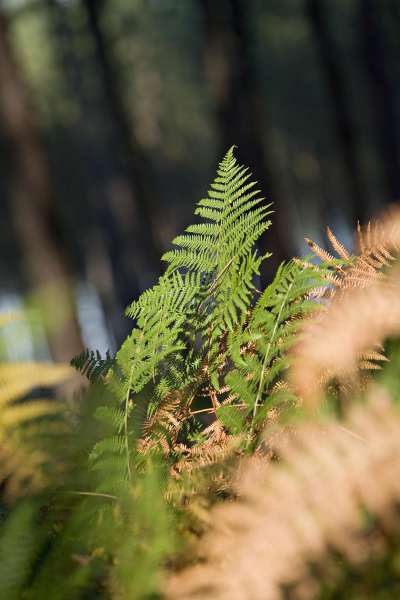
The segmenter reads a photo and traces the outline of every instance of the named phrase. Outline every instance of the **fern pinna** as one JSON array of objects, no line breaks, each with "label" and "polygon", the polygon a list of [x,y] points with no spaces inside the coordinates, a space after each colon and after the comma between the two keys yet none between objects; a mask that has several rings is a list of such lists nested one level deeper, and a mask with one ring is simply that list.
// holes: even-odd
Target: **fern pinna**
[{"label": "fern pinna", "polygon": [[255,279],[264,260],[270,256],[269,252],[260,253],[258,247],[262,235],[270,226],[270,204],[265,203],[248,169],[239,165],[231,148],[219,165],[217,175],[206,198],[199,202],[195,212],[201,221],[188,227],[184,233],[173,240],[174,247],[161,258],[168,264],[165,273],[154,287],[144,293],[126,311],[135,321],[135,326],[112,362],[103,363],[98,356],[87,369],[89,373],[103,372],[102,365],[109,364],[107,384],[114,392],[117,406],[99,411],[99,416],[110,423],[112,436],[101,440],[91,455],[97,468],[111,460],[120,465],[122,478],[130,478],[133,466],[133,449],[139,440],[139,449],[143,450],[159,446],[173,458],[177,448],[190,448],[185,444],[196,434],[196,443],[202,443],[201,430],[210,431],[210,423],[201,420],[207,412],[227,433],[248,430],[251,436],[265,417],[264,407],[269,405],[272,393],[286,364],[286,352],[296,328],[296,319],[317,305],[306,300],[307,292],[317,285],[320,275],[316,271],[293,262],[280,267],[272,284],[262,294],[255,288]]}]

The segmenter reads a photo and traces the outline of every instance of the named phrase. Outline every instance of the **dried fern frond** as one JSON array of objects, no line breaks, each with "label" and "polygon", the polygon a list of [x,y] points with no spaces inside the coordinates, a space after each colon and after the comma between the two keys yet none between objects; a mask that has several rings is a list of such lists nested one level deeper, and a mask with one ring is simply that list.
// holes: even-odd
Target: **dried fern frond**
[{"label": "dried fern frond", "polygon": [[199,468],[215,464],[219,461],[223,461],[230,453],[238,447],[240,438],[228,434],[219,420],[215,420],[212,424],[207,427],[203,432],[204,441],[191,446],[192,447],[182,444],[176,447],[182,454],[182,458],[174,465],[173,470],[176,474],[184,472],[189,474]]},{"label": "dried fern frond", "polygon": [[400,209],[395,205],[386,210],[381,218],[363,227],[358,222],[356,231],[358,244],[357,254],[352,256],[350,252],[336,237],[327,226],[327,237],[333,249],[341,260],[347,263],[343,267],[337,264],[337,258],[306,237],[305,240],[313,253],[335,272],[321,275],[331,287],[320,291],[320,297],[328,293],[330,297],[334,295],[335,290],[343,291],[355,287],[367,287],[384,276],[384,270],[392,264],[400,250]]},{"label": "dried fern frond", "polygon": [[59,365],[51,363],[27,363],[20,362],[16,363],[0,363],[0,406],[22,397],[34,388],[43,387],[49,387],[57,385],[73,374],[73,370],[67,365]]},{"label": "dried fern frond", "polygon": [[372,353],[371,348],[375,348],[388,337],[400,335],[400,273],[397,266],[382,280],[377,281],[366,289],[348,289],[345,294],[335,297],[328,309],[305,323],[294,352],[294,359],[291,374],[292,385],[302,398],[309,400],[317,398],[327,374],[332,378],[347,379],[355,374],[359,366],[360,356],[363,361],[377,360],[382,360],[380,356]]},{"label": "dried fern frond", "polygon": [[398,205],[393,205],[388,207],[380,218],[371,223],[368,223],[366,227],[362,227],[358,224],[357,230],[358,246],[360,254],[366,254],[374,252],[382,253],[387,259],[392,260],[392,253],[396,253],[400,251],[400,209]]},{"label": "dried fern frond", "polygon": [[306,237],[307,238],[304,238],[311,251],[319,258],[323,261],[330,263],[335,261],[335,257],[324,249],[320,247],[317,243],[310,239]]},{"label": "dried fern frond", "polygon": [[[337,377],[342,381],[355,374],[357,368],[368,370],[376,370],[385,359],[381,352],[375,353],[375,346],[391,335],[397,335],[399,276],[394,266],[400,247],[400,208],[391,206],[381,218],[363,228],[358,224],[357,230],[359,255],[355,256],[344,268],[334,274],[322,275],[329,286],[329,294],[332,299],[326,314],[321,315],[307,323],[304,329],[305,336],[297,347],[295,364],[292,373],[292,381],[297,391],[306,398],[316,397],[323,386],[331,379]],[[328,229],[328,236],[333,247],[343,259],[348,252]],[[319,290],[318,297],[326,296],[326,292]]]},{"label": "dried fern frond", "polygon": [[[181,599],[272,600],[317,598],[327,575],[331,583],[342,578],[342,565],[348,563],[354,569],[370,568],[372,563],[388,551],[400,535],[400,517],[398,509],[400,498],[400,414],[380,392],[376,392],[366,405],[353,407],[344,423],[333,422],[324,425],[306,424],[296,430],[296,434],[289,443],[281,448],[282,463],[276,465],[257,463],[249,471],[238,491],[239,501],[217,507],[211,515],[212,529],[204,538],[199,554],[202,563],[182,571],[170,579],[166,597],[175,600]],[[366,514],[370,515],[370,527],[366,525]]]},{"label": "dried fern frond", "polygon": [[73,370],[69,366],[46,363],[1,363],[0,368],[0,484],[4,485],[6,499],[12,499],[21,494],[35,491],[44,485],[45,479],[44,466],[48,460],[48,456],[38,441],[41,429],[36,426],[41,420],[60,413],[63,407],[61,403],[44,399],[24,400],[27,393],[36,388],[51,387],[60,384],[73,374]]},{"label": "dried fern frond", "polygon": [[350,259],[350,254],[349,252],[342,243],[338,240],[329,227],[327,227],[327,235],[330,242],[333,248],[341,259],[346,261]]}]

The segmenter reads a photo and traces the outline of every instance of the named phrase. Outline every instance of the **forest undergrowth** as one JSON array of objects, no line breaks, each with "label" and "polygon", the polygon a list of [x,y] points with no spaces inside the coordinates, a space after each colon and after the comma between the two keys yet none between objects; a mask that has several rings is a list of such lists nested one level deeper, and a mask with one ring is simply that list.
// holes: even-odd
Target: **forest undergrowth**
[{"label": "forest undergrowth", "polygon": [[[231,147],[219,165],[207,196],[196,204],[194,223],[172,241],[172,249],[161,257],[166,269],[157,283],[126,308],[134,328],[114,357],[89,349],[66,365],[1,362],[0,367],[0,472],[1,494],[0,553],[0,598],[41,600],[226,598],[231,600],[308,599],[388,599],[400,597],[400,344],[400,207],[392,206],[378,220],[356,228],[355,250],[347,249],[328,227],[329,251],[306,238],[311,254],[280,265],[272,281],[263,286],[272,208],[262,196],[248,168],[240,166]],[[68,398],[62,385],[77,370],[89,380],[79,393]],[[4,315],[2,328],[19,315]]]}]

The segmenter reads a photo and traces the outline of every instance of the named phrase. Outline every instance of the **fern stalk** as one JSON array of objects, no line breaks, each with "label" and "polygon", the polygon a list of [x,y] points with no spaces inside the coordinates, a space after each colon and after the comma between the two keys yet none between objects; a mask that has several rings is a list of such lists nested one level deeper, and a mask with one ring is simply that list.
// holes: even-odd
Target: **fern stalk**
[{"label": "fern stalk", "polygon": [[131,480],[130,454],[129,446],[129,442],[128,435],[129,435],[128,428],[129,405],[130,393],[132,384],[134,369],[134,364],[132,364],[130,374],[125,400],[124,426],[124,434],[126,455],[127,467],[128,479]]},{"label": "fern stalk", "polygon": [[[295,282],[295,280],[293,280],[288,287],[285,295],[281,303],[277,317],[276,317],[273,329],[265,354],[256,397],[252,413],[252,417],[249,434],[248,443],[249,444],[253,436],[256,416],[259,403],[260,402],[262,393],[264,380],[270,353],[274,339],[280,323],[280,319],[285,305]],[[305,270],[304,268],[299,272],[301,273]]]}]

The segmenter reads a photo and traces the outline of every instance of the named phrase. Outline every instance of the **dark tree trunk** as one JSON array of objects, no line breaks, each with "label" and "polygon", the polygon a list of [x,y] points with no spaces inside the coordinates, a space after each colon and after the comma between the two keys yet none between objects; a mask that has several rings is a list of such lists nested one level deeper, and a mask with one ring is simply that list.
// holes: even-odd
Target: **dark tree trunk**
[{"label": "dark tree trunk", "polygon": [[[82,0],[80,7],[65,6],[56,0],[46,0],[51,12],[55,47],[57,48],[61,68],[65,74],[66,88],[79,104],[79,115],[77,123],[79,144],[72,133],[72,141],[81,157],[80,163],[91,214],[91,226],[88,230],[86,258],[89,266],[88,273],[99,292],[108,318],[118,343],[126,337],[131,324],[123,317],[124,309],[144,288],[153,283],[160,270],[158,246],[156,242],[151,218],[152,194],[152,172],[143,156],[120,98],[114,64],[101,25],[101,15],[104,4],[103,0]],[[76,27],[72,19],[77,8],[86,16],[84,27]],[[94,73],[97,77],[95,85],[85,86],[85,77]],[[111,266],[111,276],[104,277],[106,263]],[[83,45],[87,50],[82,52],[82,38],[89,42]],[[100,244],[102,252],[97,251]]]},{"label": "dark tree trunk", "polygon": [[72,292],[67,254],[62,242],[62,235],[58,223],[49,165],[34,118],[32,109],[24,83],[21,79],[8,37],[6,17],[0,12],[0,128],[8,147],[11,188],[11,212],[16,233],[21,248],[24,266],[33,291],[37,292],[41,301],[45,317],[56,318],[58,314],[61,320],[48,330],[50,348],[55,360],[69,360],[82,349],[79,327],[76,319],[74,302]]},{"label": "dark tree trunk", "polygon": [[263,125],[265,108],[256,77],[251,49],[249,26],[247,19],[245,2],[241,0],[199,0],[204,17],[206,41],[205,48],[206,72],[215,106],[221,154],[234,144],[238,146],[238,155],[241,162],[250,165],[269,201],[274,201],[275,214],[273,227],[267,234],[265,244],[275,255],[270,263],[271,267],[292,255],[294,241],[288,230],[287,223],[290,216],[285,211],[286,207],[280,202],[278,186],[272,166],[272,158],[266,154],[267,143],[265,139],[268,134]]},{"label": "dark tree trunk", "polygon": [[338,59],[338,49],[329,28],[325,15],[327,8],[323,0],[308,0],[307,11],[324,74],[332,102],[339,145],[343,159],[347,186],[351,205],[346,208],[352,221],[365,220],[365,194],[362,169],[358,153],[358,143],[350,106],[348,102],[345,77]]},{"label": "dark tree trunk", "polygon": [[105,4],[105,0],[82,0],[86,12],[88,26],[94,42],[95,55],[106,107],[111,123],[110,141],[117,151],[121,153],[120,159],[126,167],[133,199],[134,211],[138,220],[136,234],[141,237],[141,243],[146,254],[146,261],[154,272],[158,272],[159,257],[158,244],[154,231],[151,212],[154,199],[153,178],[151,168],[136,138],[134,130],[127,116],[121,98],[121,92],[116,74],[117,68],[109,51],[101,23],[101,14]]},{"label": "dark tree trunk", "polygon": [[64,3],[60,3],[59,0],[45,0],[47,10],[50,17],[50,31],[55,43],[55,48],[60,68],[62,68],[69,93],[73,91],[77,95],[79,103],[84,104],[82,96],[82,80],[79,59],[75,51],[74,44],[74,32],[70,24],[67,16],[68,8]]},{"label": "dark tree trunk", "polygon": [[362,49],[369,81],[370,95],[374,110],[376,129],[376,137],[383,163],[388,201],[400,201],[400,149],[395,102],[394,86],[387,71],[386,50],[385,38],[380,19],[380,3],[373,0],[360,0],[360,15],[362,31]]},{"label": "dark tree trunk", "polygon": [[[92,40],[93,54],[105,116],[108,122],[108,151],[115,155],[110,157],[114,163],[113,172],[106,183],[104,211],[101,217],[109,220],[103,225],[107,235],[107,247],[113,269],[114,281],[119,299],[124,307],[155,281],[161,269],[159,245],[152,220],[152,211],[155,204],[154,178],[151,167],[136,138],[134,128],[128,117],[122,101],[122,96],[117,75],[117,66],[109,49],[102,25],[102,15],[105,4],[105,0],[81,0],[86,16],[87,28]],[[129,323],[118,318],[112,321],[118,343],[126,336]]]}]

